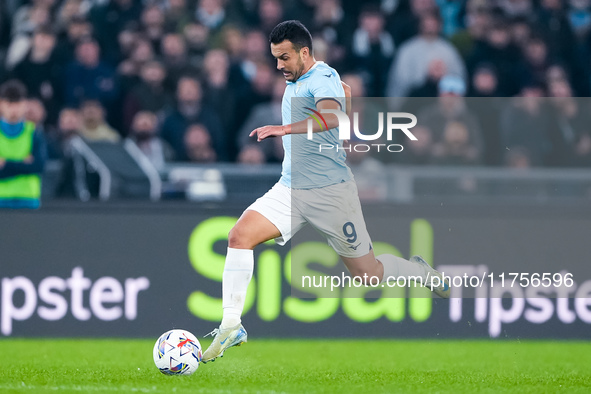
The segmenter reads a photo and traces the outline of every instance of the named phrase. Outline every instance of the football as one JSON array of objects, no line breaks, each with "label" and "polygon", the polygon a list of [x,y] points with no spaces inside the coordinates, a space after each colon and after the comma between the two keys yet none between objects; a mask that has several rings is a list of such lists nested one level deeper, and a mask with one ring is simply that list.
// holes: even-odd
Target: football
[{"label": "football", "polygon": [[191,375],[198,369],[202,356],[202,351],[201,346],[198,340],[193,334],[188,331],[180,329],[173,329],[161,335],[156,342],[153,349],[153,357],[155,365],[163,374],[172,375]]}]

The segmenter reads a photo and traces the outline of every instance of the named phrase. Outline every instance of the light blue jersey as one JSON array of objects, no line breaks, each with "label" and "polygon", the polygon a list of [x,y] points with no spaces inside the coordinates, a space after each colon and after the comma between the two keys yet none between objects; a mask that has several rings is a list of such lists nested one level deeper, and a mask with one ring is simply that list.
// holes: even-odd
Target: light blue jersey
[{"label": "light blue jersey", "polygon": [[[283,136],[284,158],[280,183],[288,187],[298,189],[307,189],[318,188],[333,185],[353,179],[352,173],[345,163],[346,157],[345,151],[341,149],[337,151],[336,146],[342,147],[341,142],[338,137],[338,127],[330,130],[313,134],[313,140],[308,140],[306,134],[295,134]],[[287,83],[282,102],[282,124],[286,125],[306,119],[312,111],[305,107],[316,110],[316,103],[324,99],[330,99],[337,100],[341,105],[341,110],[345,108],[345,94],[338,72],[323,62],[317,61],[313,67],[296,81]],[[333,145],[335,149],[324,149],[319,152],[319,144]]]}]

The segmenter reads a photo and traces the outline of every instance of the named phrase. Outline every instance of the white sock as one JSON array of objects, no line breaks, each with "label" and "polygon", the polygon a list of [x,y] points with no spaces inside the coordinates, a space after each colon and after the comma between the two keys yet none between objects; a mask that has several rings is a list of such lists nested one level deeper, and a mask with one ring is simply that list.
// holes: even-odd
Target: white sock
[{"label": "white sock", "polygon": [[233,327],[237,325],[241,322],[241,316],[244,306],[247,289],[253,274],[254,262],[253,250],[228,248],[226,258],[223,274],[222,290],[223,306],[223,316],[221,326],[223,328]]},{"label": "white sock", "polygon": [[423,277],[425,273],[424,268],[420,267],[420,265],[412,263],[405,259],[389,254],[383,254],[376,257],[382,264],[384,268],[384,275],[381,284],[387,281],[388,277],[397,278],[401,276],[405,277],[414,276],[418,276]]}]

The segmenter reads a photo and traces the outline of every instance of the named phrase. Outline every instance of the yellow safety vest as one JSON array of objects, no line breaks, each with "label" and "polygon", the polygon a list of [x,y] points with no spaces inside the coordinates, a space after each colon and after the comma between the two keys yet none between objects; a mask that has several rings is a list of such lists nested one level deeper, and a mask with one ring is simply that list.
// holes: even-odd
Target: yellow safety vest
[{"label": "yellow safety vest", "polygon": [[[35,174],[26,174],[8,178],[0,179],[0,199],[10,200],[21,199],[34,199],[39,200],[41,193],[41,180],[39,175]],[[22,161],[32,154],[33,137],[35,130],[35,124],[31,122],[25,122],[23,133],[13,138],[6,136],[0,129],[0,158],[13,161]]]}]

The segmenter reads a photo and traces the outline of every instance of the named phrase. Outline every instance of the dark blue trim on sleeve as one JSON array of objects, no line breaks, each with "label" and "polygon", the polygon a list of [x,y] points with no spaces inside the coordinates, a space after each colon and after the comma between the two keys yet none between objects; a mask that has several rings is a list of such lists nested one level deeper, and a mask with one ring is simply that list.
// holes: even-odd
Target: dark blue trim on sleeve
[{"label": "dark blue trim on sleeve", "polygon": [[326,100],[332,100],[338,103],[341,108],[342,111],[342,104],[335,98],[329,97],[325,97],[327,98],[322,98],[317,101],[316,100],[316,105],[320,102]]}]

